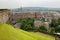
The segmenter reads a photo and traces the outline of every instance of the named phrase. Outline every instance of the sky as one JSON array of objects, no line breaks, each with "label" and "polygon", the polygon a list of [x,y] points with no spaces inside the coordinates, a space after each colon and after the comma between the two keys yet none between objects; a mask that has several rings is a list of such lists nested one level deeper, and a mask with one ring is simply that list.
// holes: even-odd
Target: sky
[{"label": "sky", "polygon": [[27,7],[45,7],[56,8],[60,8],[60,0],[0,0],[0,9],[5,8],[14,8]]}]

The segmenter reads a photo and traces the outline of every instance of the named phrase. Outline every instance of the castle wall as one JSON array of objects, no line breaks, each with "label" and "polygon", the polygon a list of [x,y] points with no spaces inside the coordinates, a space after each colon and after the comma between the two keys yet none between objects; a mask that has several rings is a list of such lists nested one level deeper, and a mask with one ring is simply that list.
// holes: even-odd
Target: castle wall
[{"label": "castle wall", "polygon": [[10,13],[8,9],[0,9],[0,23],[7,23],[8,19],[9,19],[9,13]]}]

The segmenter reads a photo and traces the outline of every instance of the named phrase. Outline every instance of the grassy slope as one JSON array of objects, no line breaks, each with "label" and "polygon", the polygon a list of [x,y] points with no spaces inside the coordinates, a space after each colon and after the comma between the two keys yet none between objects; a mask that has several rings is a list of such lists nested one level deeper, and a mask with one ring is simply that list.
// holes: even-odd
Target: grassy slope
[{"label": "grassy slope", "polygon": [[39,40],[55,40],[55,38],[51,36],[41,33],[37,32],[30,32]]},{"label": "grassy slope", "polygon": [[14,28],[10,25],[6,24],[0,24],[0,40],[56,40],[54,38],[44,34],[34,33],[29,33],[20,29]]},{"label": "grassy slope", "polygon": [[18,29],[16,30],[21,31],[25,34],[30,36],[31,37],[35,38],[37,40],[55,40],[55,38],[51,36],[41,33],[37,32],[29,32],[29,33],[25,31]]}]

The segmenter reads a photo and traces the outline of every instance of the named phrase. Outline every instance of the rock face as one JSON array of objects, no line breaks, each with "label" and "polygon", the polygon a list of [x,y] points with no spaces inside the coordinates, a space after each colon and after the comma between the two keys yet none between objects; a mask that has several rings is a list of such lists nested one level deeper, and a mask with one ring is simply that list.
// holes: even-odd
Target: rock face
[{"label": "rock face", "polygon": [[9,14],[11,12],[7,9],[0,9],[0,23],[7,23],[8,19],[9,19]]}]

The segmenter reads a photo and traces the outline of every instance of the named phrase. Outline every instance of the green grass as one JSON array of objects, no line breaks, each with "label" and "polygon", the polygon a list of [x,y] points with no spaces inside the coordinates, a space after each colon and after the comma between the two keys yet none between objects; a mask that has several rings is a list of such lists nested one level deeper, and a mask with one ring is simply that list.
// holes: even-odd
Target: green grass
[{"label": "green grass", "polygon": [[34,35],[38,40],[55,40],[55,38],[49,35],[38,32],[31,32],[33,36]]},{"label": "green grass", "polygon": [[27,32],[20,29],[14,28],[12,28],[14,27],[8,24],[0,24],[0,40],[55,40],[55,38],[45,34],[40,33],[36,32],[38,33],[33,32],[29,33],[31,32]]}]

